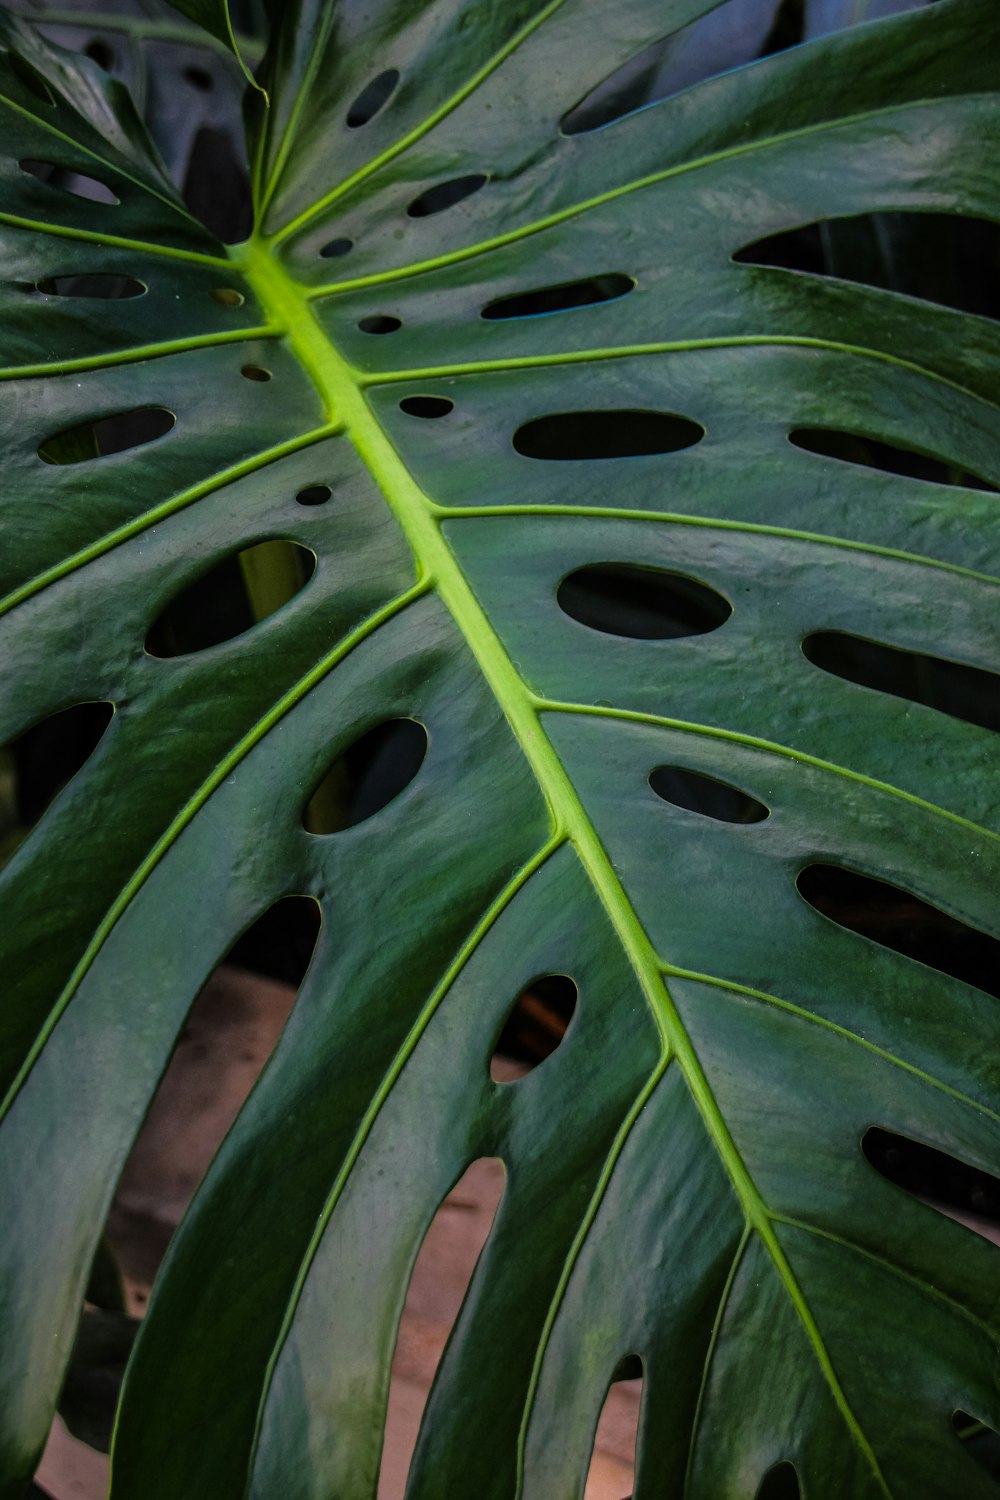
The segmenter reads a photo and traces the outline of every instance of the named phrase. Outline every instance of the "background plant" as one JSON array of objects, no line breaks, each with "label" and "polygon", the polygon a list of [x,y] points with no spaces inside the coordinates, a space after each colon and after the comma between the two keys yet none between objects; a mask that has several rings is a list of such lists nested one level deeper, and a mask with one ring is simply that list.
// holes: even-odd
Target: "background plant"
[{"label": "background plant", "polygon": [[[94,751],[4,871],[12,985],[6,1044],[3,1452],[8,1494],[20,1492],[45,1435],[114,1181],[195,990],[233,940],[273,903],[296,892],[320,903],[324,926],[293,1019],[176,1242],[129,1370],[115,1452],[116,1494],[371,1494],[394,1330],[412,1261],[437,1203],[474,1156],[503,1158],[506,1193],[432,1396],[411,1479],[412,1493],[576,1494],[606,1385],[630,1358],[646,1377],[635,1494],[754,1495],[769,1471],[815,1495],[996,1493],[955,1432],[955,1412],[996,1425],[991,1249],[885,1180],[906,1139],[962,1165],[969,1194],[989,1191],[996,1143],[994,875],[996,350],[993,287],[961,272],[995,256],[996,15],[978,0],[948,0],[699,82],[685,68],[706,3],[566,4],[287,7],[262,73],[273,102],[251,99],[254,237],[227,251],[183,211],[130,106],[93,59],[73,64],[9,19],[2,67],[12,156],[4,181],[8,589],[3,605],[14,678],[2,730],[20,770],[26,734],[83,703]],[[492,1084],[487,1061],[513,1002],[526,987],[563,974],[579,994],[570,1031],[544,1069],[515,1085]],[[744,59],[781,42],[789,7],[742,7]],[[215,623],[189,597],[217,564],[230,570]],[[919,264],[929,236],[959,257],[957,276]],[[799,21],[819,32],[832,9],[815,5]],[[635,88],[667,97],[635,111]],[[210,1415],[225,1380],[228,1421]]]}]

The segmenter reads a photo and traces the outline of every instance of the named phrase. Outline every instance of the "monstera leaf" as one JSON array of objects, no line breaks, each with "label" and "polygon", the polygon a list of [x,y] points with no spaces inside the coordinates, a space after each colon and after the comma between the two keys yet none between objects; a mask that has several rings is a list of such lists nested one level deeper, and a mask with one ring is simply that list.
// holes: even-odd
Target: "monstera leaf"
[{"label": "monstera leaf", "polygon": [[[778,248],[887,213],[989,233],[1000,217],[995,0],[948,0],[779,53],[610,120],[605,84],[636,55],[714,9],[708,0],[299,1],[281,9],[255,110],[255,235],[227,251],[184,211],[120,86],[9,20],[3,24],[3,520],[4,744],[85,703],[104,729],[90,757],[19,846],[4,873],[1,1495],[20,1495],[44,1442],[115,1181],[200,984],[241,932],[283,896],[311,897],[323,916],[312,964],[282,1038],[175,1239],[127,1373],[113,1452],[113,1494],[132,1500],[357,1500],[374,1495],[394,1337],[413,1262],[440,1201],[475,1158],[502,1159],[505,1191],[431,1394],[410,1476],[410,1496],[578,1497],[606,1388],[631,1355],[644,1371],[635,1496],[751,1500],[769,1470],[792,1464],[808,1500],[997,1495],[998,1486],[961,1445],[955,1413],[998,1427],[996,1249],[875,1171],[873,1140],[912,1140],[986,1174],[1000,1161],[996,948],[998,679],[996,326],[989,316],[810,270]],[[565,1039],[545,1064],[513,1084],[492,1081],[489,1058],[517,996],[547,976],[568,976],[579,998]],[[224,640],[190,604],[190,590],[240,555],[258,607]],[[393,734],[406,739],[405,780],[368,805],[343,792],[352,756]]]},{"label": "monstera leaf", "polygon": [[[79,1],[68,6],[39,5],[36,0],[23,0],[7,9],[36,23],[45,36],[66,47],[83,52],[116,78],[125,82],[172,176],[182,185],[189,171],[193,151],[208,138],[217,158],[224,152],[230,178],[243,152],[243,134],[239,103],[243,77],[240,60],[260,58],[255,36],[243,29],[235,35],[236,51],[196,25],[185,22],[162,0],[122,0],[114,12]],[[215,183],[216,202],[229,183]],[[255,32],[253,13],[245,17]]]}]

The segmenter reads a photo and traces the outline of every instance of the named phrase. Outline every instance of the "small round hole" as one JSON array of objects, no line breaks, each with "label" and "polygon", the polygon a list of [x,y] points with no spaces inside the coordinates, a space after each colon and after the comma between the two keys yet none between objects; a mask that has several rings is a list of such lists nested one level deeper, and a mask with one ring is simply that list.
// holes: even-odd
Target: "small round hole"
[{"label": "small round hole", "polygon": [[453,410],[455,404],[447,398],[432,396],[418,396],[405,397],[399,404],[402,411],[413,416],[426,419],[435,419],[443,417]]},{"label": "small round hole", "polygon": [[340,237],[327,242],[320,250],[320,256],[324,258],[338,258],[347,254],[353,247],[353,241],[348,238]]},{"label": "small round hole", "polygon": [[331,486],[324,484],[318,484],[305,487],[296,494],[297,503],[307,506],[314,506],[322,504],[329,500],[332,494]]},{"label": "small round hole", "polygon": [[210,295],[214,301],[223,306],[230,307],[237,307],[243,304],[245,300],[244,295],[234,288],[226,287],[211,288]]},{"label": "small round hole", "polygon": [[261,366],[252,364],[248,364],[241,367],[241,373],[245,379],[257,382],[267,382],[272,378],[270,372]]},{"label": "small round hole", "polygon": [[397,331],[402,325],[400,318],[389,315],[371,315],[360,320],[358,326],[362,332],[374,335],[383,335]]},{"label": "small round hole", "polygon": [[96,37],[85,48],[85,55],[93,61],[106,72],[110,72],[115,64],[115,53],[108,43]]},{"label": "small round hole", "polygon": [[200,92],[210,92],[214,87],[214,81],[210,73],[205,69],[195,66],[190,66],[183,69],[183,76],[190,86]]}]

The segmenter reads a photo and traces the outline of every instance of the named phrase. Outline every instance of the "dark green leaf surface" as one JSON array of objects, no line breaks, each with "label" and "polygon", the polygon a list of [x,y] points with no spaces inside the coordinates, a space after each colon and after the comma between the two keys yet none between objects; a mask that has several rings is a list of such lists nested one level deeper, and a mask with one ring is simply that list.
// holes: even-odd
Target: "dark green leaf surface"
[{"label": "dark green leaf surface", "polygon": [[[429,1400],[409,1496],[579,1497],[607,1384],[626,1354],[644,1362],[636,1500],[751,1500],[770,1466],[793,1462],[806,1500],[986,1500],[1000,1491],[954,1434],[956,1408],[998,1428],[996,1249],[885,1181],[861,1153],[871,1125],[923,1141],[990,1173],[1000,1169],[996,999],[822,916],[795,887],[805,867],[837,865],[887,883],[996,938],[1000,850],[995,733],[959,717],[820,669],[802,652],[807,635],[830,632],[1000,673],[996,324],[886,290],[730,259],[746,244],[821,219],[883,212],[1000,218],[999,14],[991,0],[951,0],[730,71],[596,130],[562,134],[559,120],[630,57],[713,9],[705,0],[297,3],[282,8],[254,155],[259,231],[228,253],[184,213],[117,87],[4,22],[2,236],[5,694],[1,741],[81,700],[114,703],[111,727],[2,874],[7,999],[3,1040],[0,1497],[20,1495],[45,1437],[116,1177],[199,985],[242,930],[284,894],[317,899],[324,927],[295,1011],[174,1244],[129,1368],[113,1456],[113,1494],[123,1500],[361,1500],[374,1495],[393,1342],[411,1268],[439,1202],[477,1156],[504,1160],[506,1192]],[[195,654],[154,658],[143,645],[166,606],[218,561],[273,538],[312,550],[318,566],[301,593],[244,634]],[[683,638],[640,639],[594,629],[559,606],[560,581],[599,564],[662,570],[712,590],[726,621]],[[305,831],[302,810],[332,760],[373,726],[408,716],[426,726],[430,749],[412,784],[371,819],[327,837]],[[542,417],[611,411],[671,413],[688,447],[619,458],[529,457],[519,431]],[[539,974],[570,974],[581,996],[567,1039],[541,1069],[512,1086],[491,1083],[488,1060],[514,999]],[[175,415],[172,431],[141,448],[66,464],[43,463],[37,449],[77,425],[151,406]],[[913,451],[992,485],[980,490],[877,470],[790,443],[796,431],[824,429]],[[762,821],[730,824],[662,800],[647,779],[662,765],[717,779],[770,810]],[[480,317],[497,300],[610,275],[635,281],[623,296],[536,316]],[[100,304],[44,294],[41,280],[94,273],[137,277],[144,296]],[[18,167],[26,159],[100,179],[120,203],[86,202]],[[392,68],[399,83],[363,126],[346,123],[365,87]],[[439,183],[486,178],[439,213],[406,212]],[[45,72],[53,103],[26,88],[15,55]],[[316,484],[333,490],[325,506],[295,503]]]}]

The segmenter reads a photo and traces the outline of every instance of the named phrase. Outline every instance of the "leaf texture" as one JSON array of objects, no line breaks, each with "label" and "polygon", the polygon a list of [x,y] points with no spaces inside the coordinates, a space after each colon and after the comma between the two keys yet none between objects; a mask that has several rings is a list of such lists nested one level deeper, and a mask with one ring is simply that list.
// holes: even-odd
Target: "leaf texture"
[{"label": "leaf texture", "polygon": [[[791,1461],[806,1500],[985,1500],[999,1491],[954,1434],[956,1409],[998,1428],[996,1250],[874,1172],[860,1142],[877,1125],[992,1173],[1000,1164],[996,999],[982,987],[851,930],[803,897],[804,870],[833,867],[878,880],[996,940],[1000,831],[990,699],[998,682],[996,322],[878,287],[732,257],[770,236],[820,222],[887,213],[1000,221],[999,16],[991,0],[947,0],[739,67],[587,131],[560,126],[604,78],[714,9],[706,0],[441,0],[295,1],[276,24],[254,139],[255,235],[227,250],[185,213],[119,87],[3,21],[2,327],[4,742],[76,702],[114,703],[111,727],[2,873],[7,1001],[3,1040],[0,1496],[19,1495],[43,1444],[114,1183],[199,986],[241,931],[282,895],[304,893],[321,904],[323,932],[291,1020],[174,1243],[128,1371],[113,1455],[113,1494],[123,1500],[360,1500],[375,1495],[390,1362],[410,1272],[435,1209],[474,1158],[502,1158],[505,1193],[430,1396],[407,1494],[569,1500],[582,1494],[598,1411],[624,1356],[644,1366],[635,1500],[752,1500],[770,1467]],[[273,539],[315,554],[315,575],[292,600],[233,640],[163,660],[145,647],[163,610],[216,562]],[[333,758],[374,726],[412,717],[427,729],[428,755],[409,788],[366,822],[327,836],[303,828],[304,806]],[[822,634],[977,670],[978,721],[816,665],[807,641]],[[516,996],[540,974],[571,975],[581,998],[566,1039],[544,1067],[512,1086],[490,1082],[489,1055]],[[141,408],[169,413],[171,430],[133,450],[44,462],[62,434]],[[730,822],[658,797],[649,778],[663,766],[714,780],[767,811],[757,822]],[[46,279],[99,274],[137,278],[143,296],[97,303],[39,291]],[[608,625],[595,579],[633,602],[667,591],[670,627]],[[889,445],[937,467],[915,477],[852,460],[850,443]],[[100,181],[118,203],[74,197],[72,173]],[[832,457],[793,437],[818,430],[849,442]],[[45,77],[52,102],[31,93],[17,58]],[[333,494],[313,508],[295,496],[321,484]]]}]

